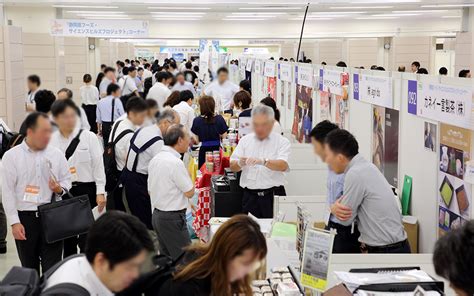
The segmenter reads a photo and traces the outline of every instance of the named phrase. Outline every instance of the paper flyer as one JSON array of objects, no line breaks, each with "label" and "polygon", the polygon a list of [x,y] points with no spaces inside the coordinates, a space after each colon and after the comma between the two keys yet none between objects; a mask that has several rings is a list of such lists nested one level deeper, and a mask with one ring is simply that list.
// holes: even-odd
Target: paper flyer
[{"label": "paper flyer", "polygon": [[438,215],[439,237],[452,229],[457,229],[471,219],[471,185],[465,181],[466,165],[470,160],[471,142],[471,131],[466,129],[445,124],[440,124],[440,152],[438,182],[438,200],[439,210]]},{"label": "paper flyer", "polygon": [[328,274],[329,264],[332,253],[334,234],[327,231],[309,228],[308,228],[305,235],[305,240],[303,252],[303,260],[300,280],[302,285],[308,288],[317,290],[323,292],[325,291],[328,281]]}]

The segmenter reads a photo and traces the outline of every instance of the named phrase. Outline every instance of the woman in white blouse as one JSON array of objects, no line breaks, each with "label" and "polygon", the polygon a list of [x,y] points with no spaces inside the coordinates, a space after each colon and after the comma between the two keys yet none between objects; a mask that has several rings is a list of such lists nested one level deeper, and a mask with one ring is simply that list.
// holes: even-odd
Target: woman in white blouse
[{"label": "woman in white blouse", "polygon": [[96,114],[97,103],[99,99],[99,92],[96,86],[92,84],[92,78],[90,74],[84,74],[83,79],[84,85],[80,89],[80,91],[82,106],[86,114],[92,132],[97,133]]}]

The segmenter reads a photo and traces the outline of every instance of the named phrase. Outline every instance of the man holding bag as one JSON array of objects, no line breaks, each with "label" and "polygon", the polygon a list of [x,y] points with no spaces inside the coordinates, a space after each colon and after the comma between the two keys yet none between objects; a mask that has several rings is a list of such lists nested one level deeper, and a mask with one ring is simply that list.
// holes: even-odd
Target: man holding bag
[{"label": "man holding bag", "polygon": [[[90,131],[81,129],[76,125],[78,108],[72,100],[69,99],[65,100],[58,100],[52,105],[51,110],[54,119],[59,129],[53,133],[51,138],[50,145],[59,149],[65,156],[68,162],[72,185],[70,192],[73,196],[77,196],[88,195],[91,208],[98,206],[101,213],[105,207],[106,202],[105,195],[105,174],[103,160],[103,153],[101,145],[96,135]],[[73,237],[69,238],[64,241],[64,258],[77,253],[77,245],[83,253],[84,251],[86,234],[78,237]]]},{"label": "man holding bag", "polygon": [[46,240],[40,221],[38,213],[38,206],[49,203],[53,195],[59,197],[71,187],[69,167],[63,153],[58,149],[48,145],[52,132],[52,128],[48,115],[39,112],[35,112],[28,115],[24,123],[27,132],[24,142],[6,152],[2,161],[4,168],[2,183],[2,199],[8,223],[12,226],[12,231],[22,266],[35,269],[40,273],[40,264],[43,273],[55,264],[61,260],[63,241],[48,244]]}]

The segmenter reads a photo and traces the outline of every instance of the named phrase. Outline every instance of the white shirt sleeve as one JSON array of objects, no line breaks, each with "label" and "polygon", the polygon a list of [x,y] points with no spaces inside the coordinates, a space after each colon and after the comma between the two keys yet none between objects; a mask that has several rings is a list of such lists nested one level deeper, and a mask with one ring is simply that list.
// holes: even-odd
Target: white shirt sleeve
[{"label": "white shirt sleeve", "polygon": [[14,165],[14,156],[10,154],[5,154],[2,161],[3,168],[2,175],[2,202],[7,220],[10,225],[12,225],[20,222],[17,209],[16,202],[15,184],[18,176]]},{"label": "white shirt sleeve", "polygon": [[288,163],[288,159],[290,154],[291,146],[291,145],[288,139],[282,137],[281,135],[278,136],[284,138],[282,139],[280,141],[280,146],[278,151],[278,155],[277,159],[279,160],[283,160]]},{"label": "white shirt sleeve", "polygon": [[92,172],[97,189],[96,190],[96,194],[105,194],[105,184],[106,182],[104,165],[103,160],[102,147],[98,139],[95,135],[91,135],[89,140],[92,162]]},{"label": "white shirt sleeve", "polygon": [[130,77],[129,76],[127,80],[126,78],[126,86],[124,86],[124,88],[126,87],[130,92],[131,93],[132,93],[137,90],[137,86],[135,80]]},{"label": "white shirt sleeve", "polygon": [[71,180],[71,174],[69,170],[69,166],[67,161],[65,157],[61,152],[58,157],[58,170],[57,181],[61,187],[68,190],[72,187]]},{"label": "white shirt sleeve", "polygon": [[244,150],[243,146],[245,143],[245,137],[243,137],[239,142],[231,156],[230,160],[232,161],[234,160],[238,161],[240,158],[244,156]]}]

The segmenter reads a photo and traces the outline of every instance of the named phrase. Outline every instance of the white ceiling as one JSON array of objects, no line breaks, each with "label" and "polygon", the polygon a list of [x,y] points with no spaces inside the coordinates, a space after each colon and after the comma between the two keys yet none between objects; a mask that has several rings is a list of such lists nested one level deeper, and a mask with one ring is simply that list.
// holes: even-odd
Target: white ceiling
[{"label": "white ceiling", "polygon": [[[141,0],[140,3],[124,0],[109,1],[105,0],[85,0],[81,1],[59,0],[54,1],[46,0],[4,0],[6,6],[31,6],[54,7],[62,10],[64,18],[124,19],[153,20],[162,20],[195,22],[206,20],[238,22],[243,21],[268,22],[277,21],[302,22],[307,1],[295,0],[290,2],[283,0],[266,1],[250,0],[231,0],[205,1],[175,0],[171,1],[153,0]],[[351,22],[372,20],[382,20],[427,19],[460,19],[463,7],[474,7],[474,0],[321,0],[312,2],[308,11],[307,22],[322,22],[334,19],[350,20]]]}]

